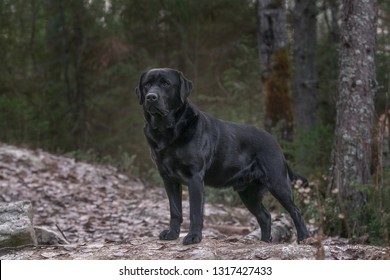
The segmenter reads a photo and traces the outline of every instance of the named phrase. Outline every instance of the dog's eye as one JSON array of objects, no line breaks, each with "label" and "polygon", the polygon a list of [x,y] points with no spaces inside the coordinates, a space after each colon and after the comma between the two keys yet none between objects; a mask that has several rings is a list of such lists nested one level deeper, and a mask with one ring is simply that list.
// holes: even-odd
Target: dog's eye
[{"label": "dog's eye", "polygon": [[151,84],[152,83],[146,82],[148,83],[144,83],[143,86],[143,87],[147,89],[150,88]]},{"label": "dog's eye", "polygon": [[170,85],[171,84],[167,81],[163,80],[162,82],[161,80],[161,85],[164,87],[169,87]]}]

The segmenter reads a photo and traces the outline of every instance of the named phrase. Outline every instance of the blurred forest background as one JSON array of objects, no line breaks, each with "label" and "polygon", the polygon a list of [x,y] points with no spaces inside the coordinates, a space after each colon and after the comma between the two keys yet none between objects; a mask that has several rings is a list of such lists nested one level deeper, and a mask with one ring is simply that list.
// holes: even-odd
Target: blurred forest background
[{"label": "blurred forest background", "polygon": [[[158,175],[150,158],[143,132],[143,115],[134,92],[141,73],[149,68],[168,67],[180,69],[195,85],[190,98],[202,110],[224,119],[268,128],[280,141],[287,158],[296,171],[305,175],[312,183],[312,191],[298,190],[297,199],[308,222],[318,222],[320,216],[327,219],[323,230],[328,234],[340,234],[340,220],[344,218],[336,211],[334,199],[327,189],[336,118],[336,102],[338,86],[341,18],[341,1],[333,0],[301,1],[286,1],[284,26],[286,51],[280,65],[285,71],[283,76],[273,81],[273,86],[286,83],[287,90],[280,104],[266,98],[268,82],[264,75],[264,61],[261,61],[261,31],[259,27],[259,2],[253,0],[8,0],[0,0],[0,142],[42,149],[94,162],[112,164],[151,183],[159,183]],[[380,0],[377,31],[376,74],[378,85],[375,101],[377,123],[388,108],[390,89],[390,1]],[[379,243],[388,242],[388,226],[390,198],[379,209],[370,204],[369,223],[364,230],[370,237],[370,241]],[[310,63],[311,81],[307,82],[312,98],[312,111],[305,118],[299,115],[301,102],[310,102],[298,94],[302,62],[299,58],[301,48],[306,48]],[[266,114],[271,105],[290,113],[288,123],[269,121]],[[384,161],[381,180],[385,187],[380,193],[374,191],[373,198],[389,192],[390,170]],[[218,194],[211,192],[209,200],[227,203],[236,203],[236,199],[229,191]],[[309,8],[299,10],[301,2],[311,3]],[[374,179],[370,189],[378,190]],[[283,102],[290,102],[288,110],[284,108]],[[384,153],[390,151],[387,141]]]}]

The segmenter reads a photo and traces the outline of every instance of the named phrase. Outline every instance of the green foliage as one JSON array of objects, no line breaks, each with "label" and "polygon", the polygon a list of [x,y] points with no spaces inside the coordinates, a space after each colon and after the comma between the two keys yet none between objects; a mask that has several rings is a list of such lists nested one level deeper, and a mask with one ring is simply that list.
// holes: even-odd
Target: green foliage
[{"label": "green foliage", "polygon": [[288,159],[291,159],[293,168],[303,174],[311,174],[317,176],[321,176],[327,169],[330,165],[330,157],[333,144],[333,137],[334,129],[332,126],[328,125],[317,124],[316,126],[304,131],[299,131],[292,142],[283,142],[283,149],[285,154]]},{"label": "green foliage", "polygon": [[363,190],[362,191],[367,194],[367,202],[363,210],[362,208],[363,218],[366,226],[365,231],[369,238],[370,243],[379,245],[388,243],[390,239],[390,170],[384,179],[386,183],[381,186],[367,185],[369,186],[362,186]]},{"label": "green foliage", "polygon": [[82,150],[77,150],[64,153],[63,155],[67,157],[76,159],[82,161],[97,164],[106,165],[110,165],[116,167],[120,172],[126,173],[130,175],[139,176],[139,171],[137,166],[135,163],[136,155],[131,155],[124,151],[120,156],[118,161],[118,159],[106,154],[105,155],[97,153],[97,152],[91,149],[86,151]]},{"label": "green foliage", "polygon": [[[318,227],[322,227],[323,233],[327,236],[345,236],[346,232],[346,223],[348,218],[349,224],[353,224],[353,220],[359,219],[363,221],[364,226],[360,228],[350,228],[352,236],[358,242],[366,242],[376,245],[388,245],[390,238],[390,203],[390,172],[386,177],[382,186],[375,185],[371,184],[367,185],[359,185],[353,186],[358,190],[365,195],[366,199],[365,205],[350,217],[346,217],[340,209],[338,200],[339,196],[338,190],[334,190],[330,192],[327,191],[327,182],[326,178],[312,180],[309,187],[305,188],[299,186],[295,186],[294,198],[297,205],[301,210],[305,221]],[[321,214],[323,220],[321,224]]]},{"label": "green foliage", "polygon": [[240,41],[232,45],[231,52],[231,58],[227,61],[229,66],[220,75],[216,74],[215,80],[217,88],[214,95],[209,92],[201,93],[194,97],[196,101],[203,104],[200,109],[211,112],[218,117],[223,119],[241,123],[251,124],[261,126],[262,120],[262,104],[260,78],[260,72],[259,65],[257,61],[257,48],[256,43],[253,38],[243,37]]},{"label": "green foliage", "polygon": [[45,135],[49,133],[50,129],[48,120],[37,112],[29,101],[23,95],[6,96],[0,96],[0,122],[1,140],[10,143],[17,142],[27,144],[34,141],[43,145],[49,145],[50,140],[45,138]]},{"label": "green foliage", "polygon": [[196,83],[192,99],[199,102],[200,108],[235,121],[246,122],[251,119],[258,119],[257,115],[261,106],[253,102],[252,96],[259,92],[256,34],[256,19],[253,3],[239,0],[221,1],[146,1],[136,0],[111,2],[108,6],[105,1],[47,1],[39,0],[26,3],[22,1],[7,1],[1,4],[0,46],[2,47],[0,71],[0,125],[1,129],[0,140],[10,143],[21,143],[53,151],[90,153],[105,154],[120,162],[123,151],[136,155],[135,163],[139,166],[140,173],[150,177],[150,170],[154,169],[143,134],[143,115],[133,91],[138,82],[139,76],[145,69],[152,67],[177,67]]},{"label": "green foliage", "polygon": [[222,189],[207,188],[206,191],[206,201],[209,203],[218,204],[222,204],[230,206],[240,206],[243,204],[242,203],[238,195],[234,190],[230,188]]}]

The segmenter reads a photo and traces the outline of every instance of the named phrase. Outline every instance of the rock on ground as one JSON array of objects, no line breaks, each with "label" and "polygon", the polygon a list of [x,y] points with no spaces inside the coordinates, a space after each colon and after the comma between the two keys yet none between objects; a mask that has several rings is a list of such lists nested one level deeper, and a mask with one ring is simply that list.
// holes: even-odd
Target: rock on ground
[{"label": "rock on ground", "polygon": [[62,236],[58,233],[56,232],[43,227],[39,227],[35,226],[34,229],[37,240],[38,245],[62,245],[69,244],[69,242]]},{"label": "rock on ground", "polygon": [[37,241],[32,223],[32,204],[28,201],[19,201],[12,203],[0,203],[0,248],[9,247],[15,247],[27,245],[37,245]]}]

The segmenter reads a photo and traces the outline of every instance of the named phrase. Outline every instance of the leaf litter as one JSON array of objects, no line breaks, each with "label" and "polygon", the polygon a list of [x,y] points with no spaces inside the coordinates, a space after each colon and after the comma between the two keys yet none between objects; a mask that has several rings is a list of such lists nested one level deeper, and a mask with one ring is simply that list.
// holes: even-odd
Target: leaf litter
[{"label": "leaf litter", "polygon": [[[79,162],[74,159],[50,154],[41,150],[30,150],[7,145],[0,143],[0,202],[11,202],[21,200],[30,200],[34,210],[33,225],[46,227],[63,235],[71,244],[60,246],[42,246],[0,251],[0,259],[315,259],[318,246],[298,245],[294,240],[293,227],[289,218],[283,215],[272,214],[279,243],[270,244],[259,241],[260,232],[253,216],[244,208],[219,205],[205,204],[205,215],[204,236],[201,243],[189,246],[182,246],[181,240],[188,230],[188,197],[183,202],[183,211],[184,221],[180,240],[166,242],[158,240],[158,233],[168,226],[169,220],[168,200],[162,187],[148,186],[142,183],[138,178],[118,172],[117,168]],[[390,259],[390,248],[353,244],[339,238],[327,238],[322,242],[326,259]]]}]

